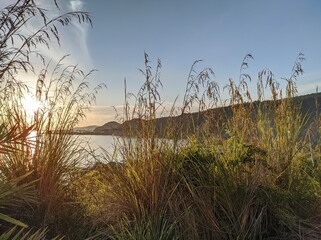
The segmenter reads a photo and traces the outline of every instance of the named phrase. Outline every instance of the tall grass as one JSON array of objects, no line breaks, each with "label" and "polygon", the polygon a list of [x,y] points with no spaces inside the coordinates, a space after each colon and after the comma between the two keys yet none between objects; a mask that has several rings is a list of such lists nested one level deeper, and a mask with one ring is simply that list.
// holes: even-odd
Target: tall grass
[{"label": "tall grass", "polygon": [[[74,201],[74,195],[69,188],[73,181],[73,174],[86,155],[85,151],[80,148],[79,143],[75,137],[68,133],[74,128],[88,106],[94,99],[95,93],[87,93],[87,84],[86,79],[89,75],[85,75],[74,66],[69,66],[61,70],[63,71],[59,74],[53,74],[48,78],[45,70],[40,76],[38,82],[41,81],[41,86],[37,90],[37,100],[46,104],[36,112],[32,119],[28,118],[25,113],[19,102],[22,98],[19,95],[17,100],[12,95],[12,100],[16,101],[14,107],[7,111],[12,113],[7,115],[3,121],[8,121],[7,128],[10,129],[17,125],[21,131],[31,125],[36,136],[28,141],[27,137],[24,144],[16,143],[9,145],[16,150],[3,156],[2,160],[1,171],[6,179],[12,179],[30,172],[32,172],[25,181],[35,181],[34,187],[39,201],[38,206],[34,206],[30,211],[23,211],[24,216],[20,216],[27,222],[31,221],[34,226],[44,227],[53,224],[55,228],[59,229],[63,228],[67,230],[73,222],[69,223],[69,218],[80,213],[81,207]],[[82,81],[75,89],[74,82],[76,77],[83,77]],[[60,62],[54,70],[55,73],[59,72]]]},{"label": "tall grass", "polygon": [[[0,48],[0,57],[1,61],[0,72],[0,147],[1,159],[0,170],[1,180],[0,184],[1,192],[1,219],[8,223],[1,225],[1,239],[46,239],[47,237],[67,234],[71,238],[78,239],[88,235],[90,226],[80,228],[85,222],[82,204],[76,202],[76,193],[72,192],[73,176],[78,164],[85,157],[85,153],[78,147],[78,143],[74,137],[68,134],[84,116],[84,113],[95,99],[96,92],[104,86],[98,86],[90,93],[87,79],[91,73],[85,74],[76,66],[64,66],[64,58],[55,65],[46,64],[47,58],[38,51],[39,44],[49,48],[54,41],[60,44],[58,26],[68,26],[75,20],[81,23],[92,23],[89,14],[85,12],[71,12],[56,17],[52,19],[48,18],[46,10],[41,8],[35,0],[19,0],[0,11],[0,29],[1,33]],[[19,80],[20,73],[24,72],[30,75],[36,76],[34,65],[38,63],[37,58],[43,63],[43,68],[33,84],[37,87],[33,93],[27,85]],[[32,96],[41,106],[33,113],[26,112],[23,103],[26,96]],[[35,21],[39,23],[39,28],[32,32],[24,30]],[[29,226],[41,230],[24,229]],[[59,9],[58,3],[54,0],[55,6]],[[18,226],[11,229],[9,224]],[[22,227],[21,231],[16,227]]]},{"label": "tall grass", "polygon": [[[303,54],[299,54],[291,74],[286,80],[285,90],[282,89],[270,70],[265,69],[258,74],[258,100],[254,101],[247,86],[252,79],[249,75],[245,73],[252,56],[247,54],[241,65],[241,72],[238,85],[231,80],[226,88],[230,95],[230,103],[221,116],[215,115],[218,111],[206,109],[206,105],[211,106],[222,103],[218,86],[211,77],[213,72],[208,68],[198,74],[193,65],[187,84],[183,105],[172,113],[181,111],[179,115],[165,120],[161,130],[156,118],[156,110],[163,107],[158,88],[161,84],[159,78],[160,62],[157,63],[155,74],[152,74],[148,57],[145,53],[145,83],[134,99],[134,107],[130,108],[129,96],[134,96],[126,93],[125,115],[126,133],[130,138],[121,143],[123,163],[99,165],[82,178],[79,182],[84,193],[94,186],[99,189],[96,193],[81,199],[97,207],[89,209],[94,216],[100,216],[94,221],[102,230],[101,236],[107,236],[112,239],[314,239],[320,238],[320,193],[319,168],[310,160],[319,151],[319,144],[312,145],[309,141],[307,128],[308,118],[300,112],[300,103],[294,102],[293,97],[297,95],[296,81],[303,72],[301,64],[304,59]],[[199,112],[193,115],[188,112],[193,104],[198,104]],[[272,99],[265,99],[269,94]],[[204,86],[204,94],[200,89]]]}]

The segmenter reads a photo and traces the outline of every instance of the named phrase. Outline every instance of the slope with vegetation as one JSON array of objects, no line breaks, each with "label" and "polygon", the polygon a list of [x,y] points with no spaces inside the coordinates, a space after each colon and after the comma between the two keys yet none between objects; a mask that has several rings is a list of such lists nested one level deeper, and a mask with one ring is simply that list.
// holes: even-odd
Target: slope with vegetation
[{"label": "slope with vegetation", "polygon": [[[205,125],[210,123],[212,126],[216,124],[218,128],[212,128],[211,131],[226,137],[225,132],[219,132],[227,122],[229,118],[233,116],[232,106],[226,106],[224,107],[219,107],[210,109],[203,111],[181,114],[177,116],[167,116],[156,118],[155,123],[156,133],[158,136],[162,136],[168,128],[179,129],[177,126],[182,123],[183,132],[187,134],[204,134],[207,130]],[[294,96],[292,100],[297,107],[298,112],[307,118],[302,130],[302,135],[304,135],[307,130],[311,130],[312,125],[315,121],[321,111],[321,93],[316,93],[300,96]],[[139,132],[146,120],[136,118],[124,122],[121,124],[114,121],[106,123],[102,126],[97,126],[93,129],[87,130],[85,129],[80,133],[85,134],[99,134],[103,135],[126,136],[132,131],[134,130]],[[257,101],[250,103],[244,103],[244,108],[249,108],[250,106],[254,109],[252,118],[256,118],[258,113],[264,111],[273,118],[274,109],[273,105],[273,101],[267,100],[261,102]],[[74,132],[79,132],[77,127]]]}]

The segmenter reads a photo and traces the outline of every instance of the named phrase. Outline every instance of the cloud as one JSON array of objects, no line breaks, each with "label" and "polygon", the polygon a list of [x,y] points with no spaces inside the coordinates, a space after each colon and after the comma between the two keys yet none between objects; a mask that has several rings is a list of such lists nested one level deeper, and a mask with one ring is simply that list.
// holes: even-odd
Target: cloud
[{"label": "cloud", "polygon": [[[65,41],[67,46],[71,51],[71,56],[75,55],[74,59],[78,61],[76,63],[80,64],[81,67],[86,67],[90,69],[93,67],[93,63],[90,52],[88,44],[88,30],[90,26],[90,25],[85,23],[81,24],[76,23],[77,21],[74,22],[77,24],[72,24],[74,25],[67,27],[69,28],[65,33],[65,37],[69,40]],[[83,1],[79,0],[70,0],[68,8],[72,11],[85,11],[85,4]],[[71,32],[70,28],[72,28]]]},{"label": "cloud", "polygon": [[[60,41],[61,45],[60,46],[53,40],[50,45],[50,49],[48,49],[44,46],[37,46],[38,50],[49,60],[56,64],[62,57],[66,55],[71,55],[64,63],[67,65],[72,64],[78,64],[80,68],[86,72],[94,68],[93,63],[88,45],[88,29],[90,28],[90,24],[85,23],[79,24],[78,19],[74,19],[74,22],[68,26],[62,26],[58,23],[55,24],[58,29]],[[72,0],[64,2],[63,1],[59,2],[60,4],[60,12],[51,1],[43,0],[38,0],[38,4],[43,8],[48,10],[47,14],[50,20],[51,19],[68,12],[73,11],[85,11],[85,3],[80,0]],[[28,25],[28,29],[32,32],[37,31],[42,24],[40,20],[40,22],[34,22],[30,25]]]},{"label": "cloud", "polygon": [[83,9],[84,3],[80,0],[74,0],[70,1],[70,7],[71,11],[82,11]]},{"label": "cloud", "polygon": [[[65,66],[70,65],[78,65],[80,69],[86,73],[95,67],[92,60],[88,44],[88,31],[91,25],[86,23],[79,24],[78,19],[74,18],[72,23],[68,26],[63,26],[58,22],[54,23],[59,32],[59,36],[61,45],[57,43],[56,39],[52,36],[49,42],[49,49],[43,44],[38,44],[36,47],[35,52],[40,53],[45,59],[46,64],[50,62],[49,73],[55,65],[66,55],[70,55],[69,57],[64,59],[63,63]],[[86,11],[86,5],[84,1],[78,0],[72,0],[58,1],[60,10],[56,8],[54,1],[42,0],[37,0],[36,4],[40,7],[47,10],[46,14],[49,19],[53,19],[60,15],[73,11]],[[36,75],[30,72],[25,75],[22,70],[17,77],[29,86],[29,88],[34,89],[35,87],[37,76],[44,67],[40,58],[38,58],[34,55],[32,55],[30,60],[34,66]],[[21,28],[21,34],[28,36],[38,31],[44,24],[44,23],[40,15],[36,18],[31,18],[27,24]],[[15,0],[0,0],[0,10],[7,6],[17,1]],[[15,41],[16,47],[19,47],[20,40]]]},{"label": "cloud", "polygon": [[[71,25],[66,28],[62,28],[62,48],[70,54],[74,64],[79,64],[83,68],[88,68],[85,70],[90,70],[93,66],[92,60],[88,44],[88,32],[90,25],[85,23],[79,24],[76,19],[74,24]],[[69,11],[86,11],[85,6],[86,7],[85,3],[81,0],[71,0],[64,6],[62,6],[62,12]]]}]

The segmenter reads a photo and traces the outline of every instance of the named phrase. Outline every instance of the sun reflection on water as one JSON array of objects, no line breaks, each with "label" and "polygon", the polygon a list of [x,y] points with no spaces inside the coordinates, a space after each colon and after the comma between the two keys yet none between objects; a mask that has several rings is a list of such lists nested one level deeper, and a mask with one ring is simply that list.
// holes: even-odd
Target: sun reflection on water
[{"label": "sun reflection on water", "polygon": [[28,145],[27,143],[27,150],[31,156],[34,156],[35,153],[36,143],[38,135],[38,134],[36,130],[31,131],[28,135],[27,138]]}]

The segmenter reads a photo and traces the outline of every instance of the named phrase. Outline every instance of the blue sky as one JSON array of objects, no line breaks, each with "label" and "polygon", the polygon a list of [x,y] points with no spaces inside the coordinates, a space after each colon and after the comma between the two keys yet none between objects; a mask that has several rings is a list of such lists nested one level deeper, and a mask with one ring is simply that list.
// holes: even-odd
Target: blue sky
[{"label": "blue sky", "polygon": [[91,78],[93,85],[103,81],[109,89],[103,91],[98,97],[96,105],[88,115],[88,120],[82,124],[101,124],[114,119],[114,111],[111,106],[120,107],[124,101],[124,90],[123,81],[126,77],[129,91],[136,92],[144,80],[138,69],[144,67],[144,51],[148,53],[153,67],[156,67],[157,58],[162,59],[162,69],[161,76],[164,88],[160,91],[165,101],[170,105],[177,96],[183,96],[188,73],[191,65],[195,60],[202,59],[203,61],[197,68],[211,67],[215,73],[215,78],[222,90],[229,78],[238,80],[240,65],[244,56],[248,53],[253,54],[254,60],[250,62],[248,71],[256,81],[257,72],[267,67],[273,71],[276,79],[289,76],[296,57],[302,51],[305,55],[306,60],[303,64],[305,74],[298,80],[299,94],[303,94],[315,92],[316,87],[321,80],[321,0],[271,0],[267,1],[259,0],[228,0],[222,1],[206,0],[74,0],[61,1],[63,11],[76,10],[81,10],[90,12],[93,22],[93,28],[85,25],[75,27],[63,32],[62,49],[54,48],[51,56],[61,57],[65,52],[71,54],[70,61],[77,63],[83,68],[88,70],[94,68],[99,70]]}]

